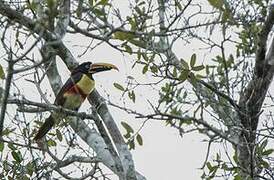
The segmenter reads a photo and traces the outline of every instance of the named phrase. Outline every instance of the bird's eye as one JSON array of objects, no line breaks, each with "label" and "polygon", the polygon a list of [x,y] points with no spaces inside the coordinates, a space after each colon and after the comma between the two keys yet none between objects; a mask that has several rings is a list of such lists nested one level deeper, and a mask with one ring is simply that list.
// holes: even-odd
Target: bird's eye
[{"label": "bird's eye", "polygon": [[86,63],[85,68],[89,69],[91,67],[89,66],[91,65],[87,64]]}]

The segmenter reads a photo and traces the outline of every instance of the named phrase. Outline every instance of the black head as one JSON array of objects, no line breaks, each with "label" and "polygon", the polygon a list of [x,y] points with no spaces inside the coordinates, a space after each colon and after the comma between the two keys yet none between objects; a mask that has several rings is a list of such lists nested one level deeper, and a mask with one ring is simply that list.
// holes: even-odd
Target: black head
[{"label": "black head", "polygon": [[91,62],[85,62],[81,64],[74,69],[73,68],[72,74],[80,72],[85,74],[89,74],[90,69],[92,64]]},{"label": "black head", "polygon": [[90,76],[92,76],[92,74],[103,71],[105,71],[109,70],[114,69],[118,70],[118,68],[114,65],[107,63],[97,63],[85,62],[81,64],[72,71],[72,74],[80,72],[86,74]]}]

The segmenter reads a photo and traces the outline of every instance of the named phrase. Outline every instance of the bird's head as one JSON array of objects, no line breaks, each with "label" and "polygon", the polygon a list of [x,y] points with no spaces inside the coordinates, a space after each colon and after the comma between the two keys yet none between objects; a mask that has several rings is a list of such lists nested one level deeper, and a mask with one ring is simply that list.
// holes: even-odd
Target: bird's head
[{"label": "bird's head", "polygon": [[119,71],[117,67],[115,65],[107,63],[97,63],[85,62],[81,64],[72,71],[72,73],[81,72],[83,73],[91,76],[91,75],[96,73],[98,72],[107,71],[113,69],[117,70],[118,71]]}]

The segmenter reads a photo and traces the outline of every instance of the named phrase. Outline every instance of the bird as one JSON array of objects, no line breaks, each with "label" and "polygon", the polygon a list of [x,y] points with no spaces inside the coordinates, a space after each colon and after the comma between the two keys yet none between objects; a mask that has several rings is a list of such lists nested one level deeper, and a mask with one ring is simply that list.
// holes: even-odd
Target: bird
[{"label": "bird", "polygon": [[[95,82],[93,76],[96,73],[113,69],[119,71],[115,65],[107,63],[100,63],[84,62],[73,69],[69,78],[63,86],[58,93],[54,102],[54,105],[63,107],[64,108],[76,111],[80,108],[81,104],[85,101],[86,97],[94,90],[95,86]],[[58,122],[58,118],[60,119],[66,117],[57,112],[52,112],[51,114],[45,121],[39,129],[37,133],[34,138],[35,141],[39,141],[43,139],[43,138],[52,127]]]}]

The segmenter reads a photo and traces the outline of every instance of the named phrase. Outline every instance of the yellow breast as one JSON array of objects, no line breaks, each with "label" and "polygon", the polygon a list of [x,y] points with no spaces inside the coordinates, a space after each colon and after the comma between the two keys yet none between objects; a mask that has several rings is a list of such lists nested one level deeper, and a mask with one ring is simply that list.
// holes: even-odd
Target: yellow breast
[{"label": "yellow breast", "polygon": [[86,75],[84,74],[80,80],[81,81],[78,81],[76,85],[84,92],[82,93],[89,94],[90,94],[93,89],[94,89],[95,85],[95,81],[91,79]]}]

